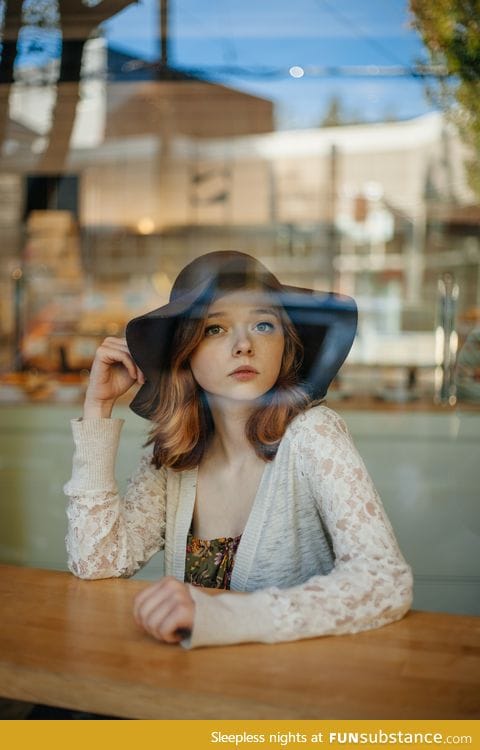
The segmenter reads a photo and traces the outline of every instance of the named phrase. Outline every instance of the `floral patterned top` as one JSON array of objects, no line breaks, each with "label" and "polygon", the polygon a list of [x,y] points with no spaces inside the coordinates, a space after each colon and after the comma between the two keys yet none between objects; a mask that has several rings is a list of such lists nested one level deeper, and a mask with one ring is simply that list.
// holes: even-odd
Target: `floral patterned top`
[{"label": "floral patterned top", "polygon": [[221,589],[230,589],[230,583],[237,549],[242,535],[235,537],[225,537],[209,540],[205,540],[194,537],[191,528],[187,538],[185,572],[185,582],[196,586]]}]

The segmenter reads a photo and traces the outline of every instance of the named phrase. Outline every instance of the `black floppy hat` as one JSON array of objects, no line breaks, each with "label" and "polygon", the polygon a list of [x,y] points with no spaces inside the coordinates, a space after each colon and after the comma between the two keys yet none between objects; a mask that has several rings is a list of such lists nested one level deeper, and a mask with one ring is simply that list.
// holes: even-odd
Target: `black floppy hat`
[{"label": "black floppy hat", "polygon": [[349,353],[355,336],[357,324],[357,307],[355,301],[348,296],[284,285],[258,260],[247,254],[234,251],[217,251],[200,256],[185,266],[175,280],[168,304],[131,320],[126,327],[126,339],[132,358],[145,375],[146,380],[131,403],[130,408],[141,417],[150,418],[156,406],[155,398],[161,373],[169,368],[171,345],[176,325],[180,318],[204,314],[205,308],[220,293],[242,288],[261,287],[272,293],[276,301],[283,306],[296,329],[304,347],[303,361],[299,371],[299,380],[314,400],[324,398],[330,384]]}]

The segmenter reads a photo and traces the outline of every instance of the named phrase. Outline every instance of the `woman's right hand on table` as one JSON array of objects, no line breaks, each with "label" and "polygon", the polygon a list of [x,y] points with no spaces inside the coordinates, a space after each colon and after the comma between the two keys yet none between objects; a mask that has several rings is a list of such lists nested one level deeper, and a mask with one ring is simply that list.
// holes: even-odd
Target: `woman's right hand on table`
[{"label": "woman's right hand on table", "polygon": [[85,399],[83,417],[87,418],[98,417],[110,417],[115,401],[132,387],[136,383],[142,385],[145,381],[142,371],[137,367],[130,354],[125,338],[107,337],[97,349],[90,373],[90,377]]}]

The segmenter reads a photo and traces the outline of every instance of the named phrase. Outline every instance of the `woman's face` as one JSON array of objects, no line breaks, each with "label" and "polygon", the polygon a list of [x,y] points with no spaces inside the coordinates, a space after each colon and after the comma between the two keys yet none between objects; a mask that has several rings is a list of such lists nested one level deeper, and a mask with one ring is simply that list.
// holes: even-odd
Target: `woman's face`
[{"label": "woman's face", "polygon": [[265,394],[276,382],[280,371],[284,346],[284,330],[279,314],[268,295],[261,291],[240,290],[228,293],[216,299],[209,307],[204,324],[204,338],[194,351],[190,359],[190,366],[195,379],[202,389],[209,395],[238,401],[253,400]]}]

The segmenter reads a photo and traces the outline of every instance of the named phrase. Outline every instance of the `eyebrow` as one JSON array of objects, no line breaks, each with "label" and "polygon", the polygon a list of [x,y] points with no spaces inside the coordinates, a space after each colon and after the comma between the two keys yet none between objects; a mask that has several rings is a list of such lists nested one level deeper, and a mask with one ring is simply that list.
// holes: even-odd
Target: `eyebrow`
[{"label": "eyebrow", "polygon": [[[277,311],[273,308],[254,308],[249,311],[250,313],[263,314],[268,314],[273,316],[279,319],[279,315]],[[206,319],[214,317],[228,316],[228,313],[224,311],[219,311],[217,312],[209,313]]]}]

